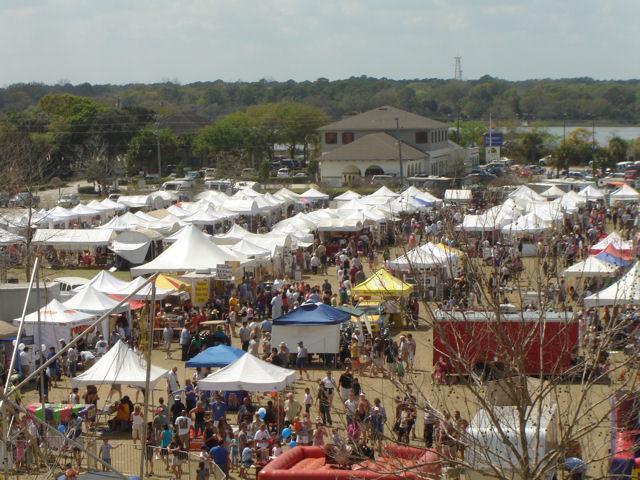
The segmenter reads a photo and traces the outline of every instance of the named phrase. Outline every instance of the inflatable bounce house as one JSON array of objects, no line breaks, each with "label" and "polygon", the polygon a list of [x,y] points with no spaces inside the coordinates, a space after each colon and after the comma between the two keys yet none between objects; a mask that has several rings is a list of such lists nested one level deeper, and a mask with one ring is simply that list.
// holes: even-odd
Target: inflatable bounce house
[{"label": "inflatable bounce house", "polygon": [[284,453],[266,465],[258,474],[258,480],[335,480],[358,479],[399,480],[433,478],[439,478],[440,468],[439,456],[435,451],[395,445],[386,447],[383,455],[374,461],[368,460],[353,464],[340,466],[327,461],[324,448],[318,447],[297,446]]},{"label": "inflatable bounce house", "polygon": [[627,391],[619,391],[612,397],[611,422],[611,458],[610,471],[612,480],[627,480],[631,478],[638,478],[640,470],[640,394]]}]

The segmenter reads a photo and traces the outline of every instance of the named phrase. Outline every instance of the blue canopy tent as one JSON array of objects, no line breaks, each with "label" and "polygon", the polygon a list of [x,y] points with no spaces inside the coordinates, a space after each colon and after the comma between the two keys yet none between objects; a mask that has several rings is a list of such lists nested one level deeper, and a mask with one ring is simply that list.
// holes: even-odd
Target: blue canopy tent
[{"label": "blue canopy tent", "polygon": [[350,319],[350,313],[341,310],[322,303],[305,302],[297,308],[278,318],[273,321],[273,325],[331,325],[340,324]]},{"label": "blue canopy tent", "polygon": [[294,353],[297,343],[302,341],[310,354],[336,355],[339,351],[340,343],[340,325],[350,319],[350,314],[322,303],[304,303],[294,310],[274,320],[272,332],[272,344],[276,345],[282,342],[286,343]]},{"label": "blue canopy tent", "polygon": [[207,348],[186,362],[186,367],[193,368],[202,367],[200,368],[213,367],[223,367],[232,363],[245,354],[246,352],[237,348],[224,345],[219,345]]}]

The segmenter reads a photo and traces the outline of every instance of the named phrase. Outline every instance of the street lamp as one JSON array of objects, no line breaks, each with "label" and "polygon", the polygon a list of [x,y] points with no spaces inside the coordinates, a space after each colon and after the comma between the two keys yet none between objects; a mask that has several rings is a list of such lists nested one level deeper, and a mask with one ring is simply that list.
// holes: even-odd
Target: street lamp
[{"label": "street lamp", "polygon": [[403,163],[402,154],[402,145],[401,140],[399,134],[399,118],[397,117],[395,118],[396,126],[396,135],[398,143],[399,168],[400,170],[400,188],[402,189],[404,185]]}]

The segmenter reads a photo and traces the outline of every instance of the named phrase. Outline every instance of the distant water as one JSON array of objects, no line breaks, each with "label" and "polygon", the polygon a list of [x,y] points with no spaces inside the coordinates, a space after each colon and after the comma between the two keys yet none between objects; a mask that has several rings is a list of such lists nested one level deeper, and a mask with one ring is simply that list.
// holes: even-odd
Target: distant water
[{"label": "distant water", "polygon": [[[625,140],[634,140],[640,138],[640,126],[600,126],[596,124],[595,129],[595,137],[597,142],[602,146],[606,146],[612,137],[617,136]],[[560,126],[555,126],[541,127],[558,138],[562,138],[563,134],[563,128],[561,124]],[[570,132],[578,128],[585,128],[591,132],[591,125],[584,125],[580,126],[570,125],[566,125],[566,135],[569,136]],[[530,130],[536,127],[520,127],[517,129],[524,131]]]}]

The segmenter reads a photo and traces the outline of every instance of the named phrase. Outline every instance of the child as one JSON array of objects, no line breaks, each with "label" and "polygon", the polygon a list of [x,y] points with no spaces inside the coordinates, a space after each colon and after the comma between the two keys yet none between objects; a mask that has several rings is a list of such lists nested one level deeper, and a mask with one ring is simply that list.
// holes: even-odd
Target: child
[{"label": "child", "polygon": [[252,466],[253,462],[253,447],[252,449],[253,441],[249,440],[246,445],[241,454],[241,458],[240,475],[241,478],[246,478],[246,471]]},{"label": "child", "polygon": [[271,459],[276,458],[281,455],[282,455],[283,451],[281,446],[281,442],[279,440],[275,440],[274,443],[274,447],[273,445]]},{"label": "child", "polygon": [[16,470],[21,470],[25,466],[26,446],[26,441],[24,433],[20,433],[16,439],[15,448],[15,454]]},{"label": "child", "polygon": [[199,480],[208,480],[210,475],[209,469],[204,461],[200,461],[196,473],[196,479]]},{"label": "child", "polygon": [[304,400],[305,410],[308,415],[310,412],[311,407],[313,403],[313,396],[311,395],[310,388],[306,387],[304,391]]},{"label": "child", "polygon": [[71,392],[69,396],[69,403],[72,404],[79,404],[80,402],[79,389],[76,387],[74,387]]},{"label": "child", "polygon": [[343,441],[342,437],[341,437],[338,429],[333,427],[332,432],[331,443],[337,446],[342,446],[344,442]]},{"label": "child", "polygon": [[316,427],[313,433],[313,446],[324,446],[325,442],[325,437],[327,436],[327,432],[325,428],[321,422],[316,422]]},{"label": "child", "polygon": [[238,440],[237,438],[233,438],[230,443],[230,450],[231,468],[230,468],[232,471],[237,468],[238,468],[239,458]]},{"label": "child", "polygon": [[[100,457],[103,462],[108,465],[112,464],[111,454],[111,450],[116,449],[119,445],[115,446],[115,447],[110,444],[108,438],[103,437],[103,442],[100,448]],[[106,466],[102,464],[102,470],[106,471],[108,470]]]}]

